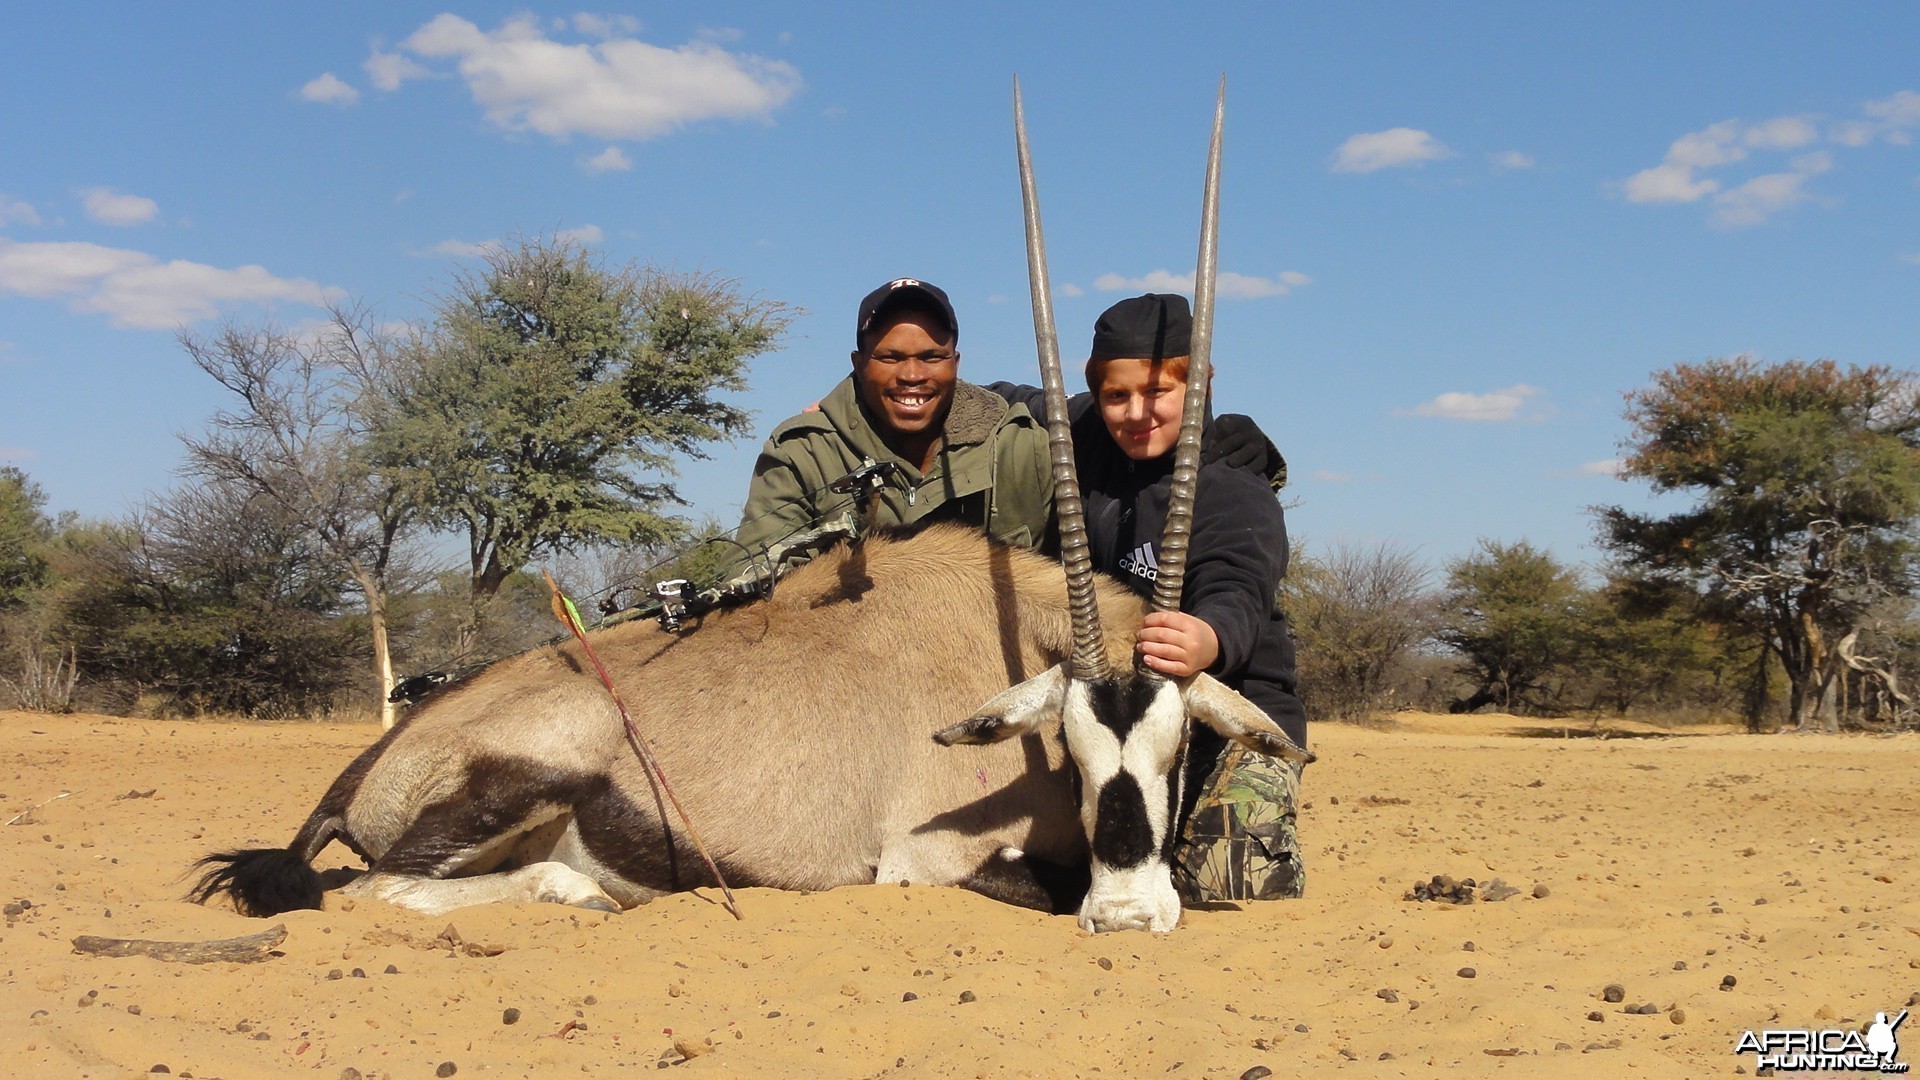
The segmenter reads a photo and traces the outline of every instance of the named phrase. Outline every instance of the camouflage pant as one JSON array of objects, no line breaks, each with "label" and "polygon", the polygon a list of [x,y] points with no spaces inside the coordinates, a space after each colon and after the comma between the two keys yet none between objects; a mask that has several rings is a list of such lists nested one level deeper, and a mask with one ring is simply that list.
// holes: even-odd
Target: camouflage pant
[{"label": "camouflage pant", "polygon": [[1298,766],[1231,746],[1203,782],[1199,798],[1183,827],[1174,853],[1173,882],[1185,905],[1211,901],[1300,898],[1305,874],[1295,829],[1299,774]]}]

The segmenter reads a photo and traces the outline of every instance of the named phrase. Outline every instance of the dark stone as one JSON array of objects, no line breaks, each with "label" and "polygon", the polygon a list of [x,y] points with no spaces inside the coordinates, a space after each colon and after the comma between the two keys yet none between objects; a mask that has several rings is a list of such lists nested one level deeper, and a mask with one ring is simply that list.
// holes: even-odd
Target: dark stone
[{"label": "dark stone", "polygon": [[436,1077],[443,1078],[454,1076],[458,1070],[457,1065],[451,1061],[444,1061],[436,1069]]},{"label": "dark stone", "polygon": [[1257,1065],[1246,1070],[1240,1075],[1239,1080],[1263,1080],[1273,1075],[1272,1070],[1264,1065]]},{"label": "dark stone", "polygon": [[503,1010],[502,1017],[502,1021],[503,1025],[512,1025],[518,1022],[521,1018],[521,1012],[518,1008],[510,1007]]},{"label": "dark stone", "polygon": [[1614,983],[1606,986],[1603,991],[1603,1000],[1609,1003],[1619,1003],[1624,1000],[1625,992],[1622,984]]},{"label": "dark stone", "polygon": [[973,991],[962,991],[958,998],[959,1003],[974,1003],[977,999]]},{"label": "dark stone", "polygon": [[1465,979],[1472,979],[1477,977],[1477,970],[1471,967],[1462,967],[1457,972],[1458,976]]},{"label": "dark stone", "polygon": [[903,994],[902,998],[902,1002],[908,1002],[917,1000],[917,996],[914,992],[908,991]]}]

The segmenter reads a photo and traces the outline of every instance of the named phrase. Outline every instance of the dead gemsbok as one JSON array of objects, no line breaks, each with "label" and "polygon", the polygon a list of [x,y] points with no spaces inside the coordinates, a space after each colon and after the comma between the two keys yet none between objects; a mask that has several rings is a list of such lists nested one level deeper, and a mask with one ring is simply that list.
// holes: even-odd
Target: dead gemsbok
[{"label": "dead gemsbok", "polygon": [[[1055,562],[952,525],[840,546],[787,575],[771,599],[698,617],[677,635],[637,620],[591,634],[678,796],[731,885],[803,889],[894,881],[962,886],[1011,903],[1077,914],[1086,930],[1172,929],[1180,915],[1168,865],[1189,716],[1259,751],[1309,760],[1260,710],[1206,675],[1175,683],[1131,666],[1131,644],[1145,609],[1126,588],[1092,573],[1073,464],[1037,207],[1016,83],[1016,117],[1037,334],[1052,424],[1052,449],[1067,582]],[[632,748],[616,709],[573,641],[506,660],[431,697],[340,774],[288,847],[213,854],[195,897],[230,896],[242,912],[259,916],[321,904],[323,884],[310,863],[337,838],[370,866],[342,890],[433,914],[488,901],[551,901],[614,911],[707,882],[698,855]],[[1180,450],[1186,481],[1169,515],[1155,604],[1177,606],[1198,453],[1199,394],[1191,395]],[[1220,130],[1217,111],[1207,183],[1191,385],[1205,386]]]}]

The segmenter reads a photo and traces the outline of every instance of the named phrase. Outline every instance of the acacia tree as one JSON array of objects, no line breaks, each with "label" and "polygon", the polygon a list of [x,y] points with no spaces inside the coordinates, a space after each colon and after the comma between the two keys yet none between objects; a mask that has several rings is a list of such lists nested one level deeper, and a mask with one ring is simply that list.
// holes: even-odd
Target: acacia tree
[{"label": "acacia tree", "polygon": [[1692,592],[1616,565],[1606,567],[1606,577],[1598,588],[1583,593],[1575,607],[1573,668],[1593,707],[1606,705],[1622,716],[1636,704],[1671,701],[1684,685],[1717,672],[1723,657],[1711,627],[1700,620],[1698,599]]},{"label": "acacia tree", "polygon": [[679,523],[662,510],[681,501],[671,482],[674,454],[704,457],[704,444],[743,433],[750,418],[717,395],[743,389],[747,360],[776,346],[792,314],[786,306],[745,296],[726,278],[601,265],[586,249],[565,238],[543,238],[491,248],[476,271],[460,275],[439,302],[437,320],[415,345],[411,382],[387,403],[376,442],[382,468],[405,481],[408,495],[434,525],[466,535],[475,614],[509,576],[543,555],[569,553],[591,543],[654,544],[680,536]]},{"label": "acacia tree", "polygon": [[383,727],[393,727],[397,708],[386,699],[395,682],[389,644],[389,597],[399,549],[420,516],[393,473],[379,467],[371,440],[373,421],[399,389],[395,342],[377,335],[365,310],[333,307],[327,324],[314,334],[298,334],[276,327],[224,326],[208,337],[182,331],[177,339],[196,365],[237,398],[236,406],[216,412],[203,435],[182,437],[188,451],[187,474],[203,481],[236,486],[275,508],[276,515],[306,530],[349,578],[365,602]]},{"label": "acacia tree", "polygon": [[1645,573],[1687,583],[1731,628],[1748,628],[1782,667],[1789,681],[1789,726],[1799,730],[1838,726],[1837,677],[1845,664],[1838,647],[1877,599],[1910,593],[1914,585],[1915,525],[1920,509],[1920,378],[1885,366],[1842,367],[1830,361],[1766,364],[1741,356],[1678,366],[1655,375],[1652,386],[1628,394],[1625,476],[1648,481],[1656,492],[1687,492],[1696,498],[1693,508],[1664,516],[1607,508],[1601,511],[1604,542]]},{"label": "acacia tree", "polygon": [[1573,653],[1576,641],[1575,628],[1582,591],[1575,572],[1524,540],[1508,545],[1483,538],[1476,553],[1448,564],[1447,586],[1441,601],[1441,626],[1435,638],[1461,655],[1460,671],[1477,684],[1474,693],[1449,705],[1450,712],[1468,712],[1496,702],[1506,711],[1548,705],[1553,695],[1549,680]]}]

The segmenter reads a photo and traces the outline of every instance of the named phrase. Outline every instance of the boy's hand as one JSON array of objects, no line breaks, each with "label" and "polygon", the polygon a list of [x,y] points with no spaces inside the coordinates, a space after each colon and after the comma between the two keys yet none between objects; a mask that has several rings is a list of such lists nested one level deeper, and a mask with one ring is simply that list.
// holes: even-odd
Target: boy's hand
[{"label": "boy's hand", "polygon": [[1148,667],[1162,674],[1175,677],[1187,677],[1205,671],[1219,658],[1218,637],[1206,621],[1181,612],[1152,612],[1145,617],[1137,641],[1136,650]]}]

